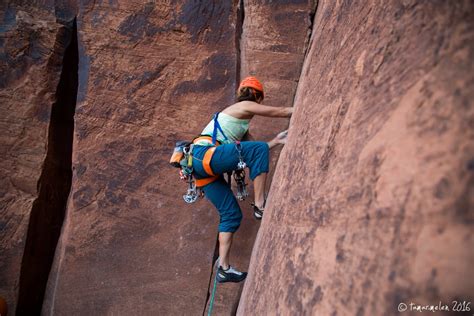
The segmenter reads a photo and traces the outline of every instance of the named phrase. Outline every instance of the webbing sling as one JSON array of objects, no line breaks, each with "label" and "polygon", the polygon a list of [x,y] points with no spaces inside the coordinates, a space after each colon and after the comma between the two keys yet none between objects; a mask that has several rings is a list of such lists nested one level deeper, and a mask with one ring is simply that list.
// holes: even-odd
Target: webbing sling
[{"label": "webbing sling", "polygon": [[228,140],[227,136],[226,136],[221,127],[218,121],[219,112],[218,112],[214,114],[214,128],[212,138],[212,144],[215,145],[217,140],[217,131],[220,131],[223,136],[225,140]]}]

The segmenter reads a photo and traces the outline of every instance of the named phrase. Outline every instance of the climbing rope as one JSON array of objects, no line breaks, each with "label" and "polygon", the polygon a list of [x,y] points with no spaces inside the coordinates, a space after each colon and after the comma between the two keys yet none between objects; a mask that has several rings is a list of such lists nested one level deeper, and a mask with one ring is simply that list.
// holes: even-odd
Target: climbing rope
[{"label": "climbing rope", "polygon": [[215,295],[217,283],[217,272],[216,270],[216,275],[214,279],[214,283],[212,292],[211,296],[210,303],[208,311],[208,316],[211,316],[212,311],[214,302]]}]

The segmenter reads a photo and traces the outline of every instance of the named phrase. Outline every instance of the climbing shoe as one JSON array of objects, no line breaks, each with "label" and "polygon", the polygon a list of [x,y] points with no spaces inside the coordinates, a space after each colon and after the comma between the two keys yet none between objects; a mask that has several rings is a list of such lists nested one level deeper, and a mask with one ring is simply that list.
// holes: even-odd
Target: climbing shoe
[{"label": "climbing shoe", "polygon": [[259,209],[254,203],[253,205],[252,203],[254,212],[254,216],[257,220],[261,220],[263,216],[264,209]]},{"label": "climbing shoe", "polygon": [[242,272],[238,271],[231,266],[226,270],[225,270],[220,266],[219,266],[216,277],[218,282],[220,283],[231,282],[239,282],[243,281],[246,277],[247,276],[247,272]]}]

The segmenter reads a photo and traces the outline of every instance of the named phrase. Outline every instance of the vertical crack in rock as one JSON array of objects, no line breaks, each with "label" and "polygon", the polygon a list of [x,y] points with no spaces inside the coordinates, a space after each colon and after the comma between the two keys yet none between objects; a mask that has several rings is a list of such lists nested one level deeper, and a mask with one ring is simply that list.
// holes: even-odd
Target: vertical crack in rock
[{"label": "vertical crack in rock", "polygon": [[319,1],[317,0],[316,1],[313,5],[314,7],[310,13],[309,16],[310,23],[307,37],[305,42],[305,46],[304,59],[305,60],[310,48],[312,40],[313,33],[313,29],[315,21],[316,13]]},{"label": "vertical crack in rock", "polygon": [[71,168],[74,119],[78,82],[78,49],[76,20],[74,19],[72,26],[66,27],[59,40],[59,44],[67,45],[64,54],[60,78],[56,93],[56,101],[52,107],[48,135],[48,145],[46,158],[43,165],[43,169],[38,184],[38,198],[34,201],[30,217],[24,253],[22,258],[17,315],[40,315],[49,273],[53,262],[56,246],[60,235],[71,185],[72,172]]},{"label": "vertical crack in rock", "polygon": [[237,297],[239,298],[234,303],[232,307],[231,315],[233,316],[237,315],[237,313],[238,307],[240,303],[241,297],[243,290],[243,285],[239,287],[239,291]]},{"label": "vertical crack in rock", "polygon": [[[244,0],[239,0],[237,11],[235,34],[236,61],[236,86],[240,83],[241,60],[241,39],[243,30],[244,16],[245,16],[244,9]],[[202,314],[206,315],[207,306],[208,306],[213,284],[214,265],[218,257],[219,249],[218,235],[216,239],[215,247],[212,259],[210,274],[206,298]],[[239,301],[236,302],[233,314],[235,315]],[[242,292],[242,287],[239,291]],[[240,292],[239,294],[239,299],[240,301]]]},{"label": "vertical crack in rock", "polygon": [[237,11],[236,27],[235,34],[236,59],[236,84],[237,86],[240,82],[241,78],[240,79],[241,65],[242,61],[241,60],[241,41],[243,30],[243,24],[245,15],[244,6],[244,0],[239,0]]},{"label": "vertical crack in rock", "polygon": [[[241,42],[242,38],[244,21],[245,17],[245,11],[244,0],[240,0],[237,11],[236,34],[236,43],[235,45],[237,50],[236,59],[236,89],[241,81],[241,66],[242,62],[241,58]],[[237,294],[238,299],[234,303],[232,309],[231,315],[236,315],[241,296],[243,290],[243,286],[240,286],[238,296]]]},{"label": "vertical crack in rock", "polygon": [[[299,78],[301,78],[301,76],[306,59],[308,54],[311,47],[313,34],[313,29],[315,21],[317,9],[318,8],[319,0],[316,0],[313,5],[312,3],[313,8],[309,14],[309,18],[310,24],[308,29],[308,33],[305,41],[304,56],[301,66]],[[297,93],[298,89],[296,89],[296,91],[293,96],[293,101],[292,103],[294,108]],[[298,79],[298,84],[300,80],[301,79]]]}]

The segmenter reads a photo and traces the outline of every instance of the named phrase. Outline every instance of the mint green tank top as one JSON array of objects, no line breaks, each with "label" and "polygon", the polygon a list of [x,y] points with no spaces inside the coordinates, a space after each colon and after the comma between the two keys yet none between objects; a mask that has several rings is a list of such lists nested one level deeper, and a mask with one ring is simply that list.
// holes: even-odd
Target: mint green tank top
[{"label": "mint green tank top", "polygon": [[[249,119],[239,119],[227,114],[220,112],[218,118],[218,122],[228,139],[226,141],[222,134],[218,129],[217,134],[217,140],[222,144],[226,144],[241,140],[247,132],[249,128]],[[214,120],[212,119],[203,130],[201,133],[203,135],[208,135],[212,136],[214,129]]]}]

